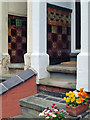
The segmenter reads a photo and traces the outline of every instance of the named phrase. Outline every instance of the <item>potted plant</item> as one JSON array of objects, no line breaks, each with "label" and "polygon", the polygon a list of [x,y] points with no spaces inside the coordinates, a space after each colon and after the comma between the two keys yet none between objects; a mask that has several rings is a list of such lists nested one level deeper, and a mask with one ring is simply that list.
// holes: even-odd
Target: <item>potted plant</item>
[{"label": "potted plant", "polygon": [[66,97],[64,97],[64,101],[65,100],[67,104],[65,105],[67,113],[69,113],[69,115],[74,116],[76,116],[80,114],[88,109],[89,105],[87,94],[84,90],[84,88],[82,88],[81,87],[80,92],[76,91],[72,92],[73,91],[69,91],[69,93],[66,93]]},{"label": "potted plant", "polygon": [[44,119],[44,120],[48,119],[49,120],[65,120],[66,119],[65,115],[65,111],[61,110],[60,111],[54,103],[51,107],[52,108],[47,107],[47,108],[43,110],[43,112],[38,115]]}]

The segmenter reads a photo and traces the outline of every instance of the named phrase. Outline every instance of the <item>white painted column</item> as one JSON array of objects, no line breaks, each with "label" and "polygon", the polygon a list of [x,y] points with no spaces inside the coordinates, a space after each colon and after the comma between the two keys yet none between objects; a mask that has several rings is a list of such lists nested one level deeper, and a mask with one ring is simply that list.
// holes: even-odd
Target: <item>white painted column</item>
[{"label": "white painted column", "polygon": [[90,92],[90,74],[89,76],[90,72],[89,74],[90,69],[89,64],[90,66],[90,47],[89,49],[90,45],[90,12],[89,14],[90,8],[90,3],[88,2],[81,2],[81,52],[77,57],[77,84],[76,88],[78,89],[83,88],[88,92]]},{"label": "white painted column", "polygon": [[32,46],[32,0],[28,0],[27,3],[27,52],[24,56],[24,62],[25,64],[24,69],[26,69],[30,67],[31,65],[31,60]]},{"label": "white painted column", "polygon": [[47,48],[46,49],[47,45],[47,27],[46,29],[47,23],[47,8],[46,3],[42,2],[39,2],[39,0],[36,1],[38,2],[33,2],[32,5],[32,30],[33,30],[32,33],[33,37],[32,35],[33,40],[32,38],[33,41],[32,42],[33,45],[31,57],[31,67],[32,67],[36,70],[38,74],[37,75],[37,81],[36,79],[37,84],[39,83],[39,79],[46,78],[46,77],[50,77],[49,74],[46,69],[47,69],[47,67],[49,64],[49,56],[46,52]]},{"label": "white painted column", "polygon": [[7,72],[8,68],[7,66],[10,62],[10,56],[8,54],[8,3],[6,2],[0,2],[0,17],[1,15],[0,20],[0,74],[2,74],[6,72]]}]

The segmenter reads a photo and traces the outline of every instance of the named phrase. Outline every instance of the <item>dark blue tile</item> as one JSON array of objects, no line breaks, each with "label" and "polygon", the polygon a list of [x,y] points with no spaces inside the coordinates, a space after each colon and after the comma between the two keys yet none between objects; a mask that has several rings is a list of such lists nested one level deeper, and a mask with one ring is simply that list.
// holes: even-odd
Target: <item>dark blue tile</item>
[{"label": "dark blue tile", "polygon": [[7,80],[4,82],[2,83],[9,89],[10,89],[22,83],[23,81],[19,78],[16,76],[12,77],[12,78]]},{"label": "dark blue tile", "polygon": [[8,91],[7,90],[7,89],[4,88],[1,84],[0,82],[0,95]]},{"label": "dark blue tile", "polygon": [[25,70],[25,71],[18,74],[18,76],[24,80],[25,81],[29,79],[35,75],[36,75],[35,72],[34,72],[30,69],[29,69]]}]

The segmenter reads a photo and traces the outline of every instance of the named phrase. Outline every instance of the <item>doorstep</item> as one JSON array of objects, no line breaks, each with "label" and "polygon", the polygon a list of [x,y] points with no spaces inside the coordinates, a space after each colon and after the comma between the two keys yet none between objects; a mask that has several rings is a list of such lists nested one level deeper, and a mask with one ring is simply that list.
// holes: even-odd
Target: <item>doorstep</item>
[{"label": "doorstep", "polygon": [[56,78],[46,78],[44,79],[40,79],[39,81],[39,85],[43,85],[47,86],[56,87],[70,89],[76,89],[76,80],[72,80],[62,79],[58,78],[60,79]]}]

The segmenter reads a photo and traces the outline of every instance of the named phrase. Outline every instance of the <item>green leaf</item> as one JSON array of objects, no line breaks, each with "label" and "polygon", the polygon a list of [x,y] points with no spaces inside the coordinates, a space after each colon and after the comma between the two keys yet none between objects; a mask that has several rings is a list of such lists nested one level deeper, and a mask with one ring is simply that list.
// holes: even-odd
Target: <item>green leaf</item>
[{"label": "green leaf", "polygon": [[86,104],[88,103],[83,103]]}]

